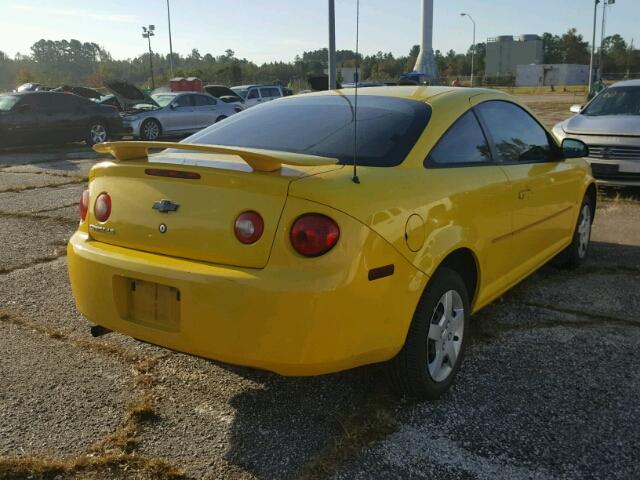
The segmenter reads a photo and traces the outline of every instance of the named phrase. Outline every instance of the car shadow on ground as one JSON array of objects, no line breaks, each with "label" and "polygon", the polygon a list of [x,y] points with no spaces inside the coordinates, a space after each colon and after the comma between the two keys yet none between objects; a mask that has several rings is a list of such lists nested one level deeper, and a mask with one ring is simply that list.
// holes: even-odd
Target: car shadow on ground
[{"label": "car shadow on ground", "polygon": [[236,412],[229,436],[229,448],[224,456],[226,460],[259,478],[314,478],[327,476],[355,455],[365,444],[382,439],[392,431],[392,410],[398,400],[387,387],[382,369],[378,364],[329,375],[303,378],[288,378],[266,372],[232,367],[225,367],[260,384],[261,388],[243,390],[229,401]]},{"label": "car shadow on ground", "polygon": [[[396,397],[387,385],[383,370],[379,364],[331,375],[307,378],[287,378],[266,372],[228,366],[224,367],[259,384],[260,388],[245,390],[233,397],[230,402],[235,411],[225,460],[258,478],[329,478],[356,459],[364,448],[383,440],[399,428],[403,418],[418,405],[415,401]],[[598,301],[607,302],[607,296],[587,306],[579,300],[583,289],[589,289],[600,274],[628,274],[630,268],[640,273],[640,247],[595,241],[591,247],[591,259],[578,269],[569,270],[546,266],[474,316],[471,325],[472,339],[467,363],[483,358],[483,348],[493,349],[505,333],[543,328],[570,328],[573,324],[561,316],[565,312],[584,312],[590,322],[597,323],[597,315],[602,315],[604,325],[610,317],[615,320],[616,314],[599,307]],[[502,385],[500,389],[517,396],[522,387],[522,378],[516,372],[507,378],[514,380],[513,385]],[[445,404],[457,395],[456,390],[465,390],[468,374],[464,373],[457,381],[463,382],[433,405]],[[559,297],[549,296],[548,285]],[[571,396],[571,387],[567,386],[566,396]]]}]

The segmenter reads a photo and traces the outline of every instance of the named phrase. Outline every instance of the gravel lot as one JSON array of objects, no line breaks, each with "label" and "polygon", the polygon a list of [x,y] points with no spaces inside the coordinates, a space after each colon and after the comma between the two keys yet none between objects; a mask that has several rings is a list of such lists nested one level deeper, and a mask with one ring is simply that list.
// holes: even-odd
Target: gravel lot
[{"label": "gravel lot", "polygon": [[[574,272],[545,267],[472,319],[473,343],[453,391],[437,402],[418,404],[391,396],[380,371],[374,367],[315,378],[290,379],[264,372],[233,367],[160,349],[116,334],[91,339],[86,321],[76,312],[68,285],[64,244],[75,228],[76,208],[87,170],[95,158],[82,158],[76,146],[66,161],[43,152],[30,164],[24,152],[0,155],[0,312],[0,478],[140,478],[341,478],[534,479],[610,478],[625,479],[640,478],[640,404],[640,202],[618,198],[620,194],[637,197],[638,192],[607,191],[596,214],[590,262]],[[531,108],[548,109],[547,105],[532,98]]]}]

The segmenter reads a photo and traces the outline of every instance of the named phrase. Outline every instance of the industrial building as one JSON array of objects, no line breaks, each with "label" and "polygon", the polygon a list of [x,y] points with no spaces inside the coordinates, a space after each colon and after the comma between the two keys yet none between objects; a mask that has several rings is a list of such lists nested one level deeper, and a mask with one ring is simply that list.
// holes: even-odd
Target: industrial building
[{"label": "industrial building", "polygon": [[517,65],[516,80],[516,86],[546,86],[569,85],[585,85],[588,83],[589,65],[569,64],[540,64],[536,65]]},{"label": "industrial building", "polygon": [[525,34],[514,38],[512,35],[504,35],[493,38],[488,38],[486,46],[485,74],[487,77],[506,76],[511,76],[516,75],[518,65],[541,64],[543,61],[543,43],[540,36],[532,34]]}]

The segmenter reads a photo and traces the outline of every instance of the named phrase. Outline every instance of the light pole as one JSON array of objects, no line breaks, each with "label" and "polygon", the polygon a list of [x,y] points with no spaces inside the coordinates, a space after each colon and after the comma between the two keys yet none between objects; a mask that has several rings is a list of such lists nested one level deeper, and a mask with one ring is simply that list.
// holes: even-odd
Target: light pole
[{"label": "light pole", "polygon": [[606,16],[607,11],[606,9],[607,5],[613,5],[615,2],[615,0],[604,0],[603,5],[603,12],[601,28],[601,34],[599,54],[598,67],[598,77],[599,81],[602,77],[603,69],[603,48],[604,44],[603,44],[605,36]]},{"label": "light pole", "polygon": [[170,5],[169,0],[167,0],[167,8],[168,28],[169,36],[170,58],[170,70],[171,78],[173,78],[173,60],[172,41],[171,26]]},{"label": "light pole", "polygon": [[469,18],[470,20],[473,24],[473,37],[472,50],[471,65],[470,86],[473,87],[474,65],[474,60],[476,41],[476,24],[474,20],[469,14],[465,13],[460,13],[461,16]]},{"label": "light pole", "polygon": [[149,56],[152,85],[152,89],[155,89],[155,83],[153,70],[152,55],[152,51],[151,47],[150,38],[155,35],[154,31],[156,26],[150,25],[147,27],[143,26],[142,29],[143,30],[142,37],[148,39]]},{"label": "light pole", "polygon": [[335,32],[335,4],[334,0],[328,0],[329,34],[328,57],[328,90],[335,90],[337,87],[337,80],[336,57]]},{"label": "light pole", "polygon": [[594,52],[595,46],[596,27],[597,13],[597,6],[601,0],[595,0],[594,5],[593,31],[590,58],[589,77],[588,86],[588,90],[587,95],[589,95],[592,89],[593,75]]}]

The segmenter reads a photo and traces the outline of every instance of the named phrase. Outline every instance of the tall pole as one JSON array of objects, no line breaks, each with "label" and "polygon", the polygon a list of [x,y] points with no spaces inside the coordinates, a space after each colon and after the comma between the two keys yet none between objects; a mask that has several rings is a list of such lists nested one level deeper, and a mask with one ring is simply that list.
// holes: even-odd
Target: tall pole
[{"label": "tall pole", "polygon": [[335,0],[328,0],[329,31],[328,61],[328,89],[333,90],[337,88],[336,52],[335,39]]},{"label": "tall pole", "polygon": [[170,72],[172,79],[174,75],[173,70],[173,59],[172,40],[171,27],[170,6],[170,0],[167,0],[167,8],[168,28],[169,36],[170,58]]},{"label": "tall pole", "polygon": [[155,89],[155,82],[153,70],[152,53],[150,38],[155,35],[154,30],[155,32],[155,25],[150,25],[147,27],[143,26],[142,29],[143,30],[142,37],[148,39],[149,57],[150,68],[152,84],[152,89]]},{"label": "tall pole", "polygon": [[465,16],[469,18],[473,25],[473,40],[471,54],[472,52],[471,61],[471,69],[470,82],[470,86],[473,87],[474,69],[474,59],[476,44],[476,23],[472,17],[469,14],[465,13],[461,13],[461,16]]},{"label": "tall pole", "polygon": [[599,53],[598,60],[598,76],[599,81],[602,77],[603,69],[603,45],[605,32],[606,10],[607,4],[607,0],[603,0],[603,12],[601,26],[601,33]]},{"label": "tall pole", "polygon": [[151,35],[147,36],[149,48],[149,52],[150,68],[152,83],[152,90],[156,89],[155,88],[155,84],[153,68],[152,57],[152,53],[150,40],[150,36]]},{"label": "tall pole", "polygon": [[594,53],[595,45],[596,28],[597,10],[597,5],[599,4],[599,0],[594,0],[594,10],[593,29],[592,42],[591,47],[590,62],[589,73],[588,90],[587,94],[591,93],[592,88],[593,74]]}]

